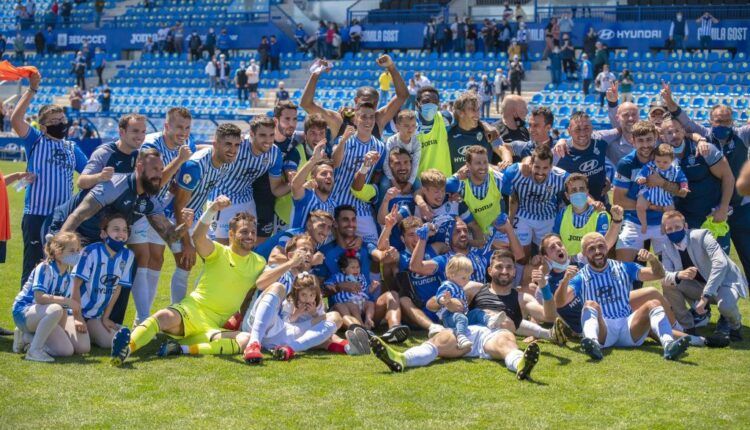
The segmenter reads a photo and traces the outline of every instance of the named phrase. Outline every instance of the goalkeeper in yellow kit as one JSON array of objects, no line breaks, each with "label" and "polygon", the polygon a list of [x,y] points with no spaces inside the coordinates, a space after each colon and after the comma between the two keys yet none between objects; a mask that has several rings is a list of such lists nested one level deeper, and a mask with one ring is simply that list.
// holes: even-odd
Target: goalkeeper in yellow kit
[{"label": "goalkeeper in yellow kit", "polygon": [[[252,251],[256,240],[256,218],[244,212],[239,213],[230,221],[229,246],[214,242],[207,237],[209,226],[218,212],[232,204],[226,196],[219,196],[210,206],[201,217],[191,236],[197,253],[204,261],[204,272],[195,290],[183,300],[157,312],[135,327],[132,332],[125,326],[115,334],[112,345],[111,360],[113,365],[119,366],[134,352],[148,343],[161,331],[176,340],[168,340],[159,350],[159,356],[183,354],[203,355],[237,354],[244,350],[250,334],[236,331],[228,331],[222,328],[228,319],[239,310],[246,297],[254,288],[272,284],[278,277],[274,270],[263,273],[266,263],[265,259]],[[193,214],[184,214],[183,219],[192,220]]]}]

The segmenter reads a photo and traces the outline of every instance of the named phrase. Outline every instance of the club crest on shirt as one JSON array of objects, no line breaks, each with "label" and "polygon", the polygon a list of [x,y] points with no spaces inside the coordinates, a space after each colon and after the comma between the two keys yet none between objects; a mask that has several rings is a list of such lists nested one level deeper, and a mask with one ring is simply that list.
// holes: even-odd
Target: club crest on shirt
[{"label": "club crest on shirt", "polygon": [[119,264],[121,272],[122,271],[125,269],[126,263],[125,261],[121,261]]},{"label": "club crest on shirt", "polygon": [[483,137],[483,132],[479,131],[478,133],[477,131],[476,137],[477,141],[481,141]]},{"label": "club crest on shirt", "polygon": [[182,179],[183,183],[188,184],[190,184],[192,181],[192,177],[190,174],[186,173],[182,176]]}]

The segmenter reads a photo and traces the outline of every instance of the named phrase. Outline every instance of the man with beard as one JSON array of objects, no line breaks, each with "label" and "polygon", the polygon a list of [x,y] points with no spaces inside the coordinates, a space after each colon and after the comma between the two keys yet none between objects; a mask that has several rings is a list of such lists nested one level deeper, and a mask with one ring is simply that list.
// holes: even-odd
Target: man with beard
[{"label": "man with beard", "polygon": [[[315,268],[315,275],[326,280],[331,275],[339,271],[337,262],[341,255],[345,254],[359,259],[362,274],[369,279],[372,275],[370,270],[372,257],[379,262],[388,256],[378,250],[375,243],[365,241],[362,237],[357,234],[357,213],[354,207],[347,205],[341,205],[336,208],[334,215],[335,223],[335,240],[321,248],[319,252],[326,256],[324,263],[319,265]],[[388,329],[382,337],[389,342],[403,342],[409,337],[409,328],[401,323],[401,317],[398,293],[391,291],[387,291],[380,295],[375,302],[375,315],[373,319],[376,324],[383,320],[387,321]],[[344,282],[336,285],[339,290],[357,292],[361,291],[361,285],[356,282]],[[336,292],[324,289],[323,293],[328,296]],[[328,305],[332,305],[330,298]],[[394,255],[394,259],[398,256]]]},{"label": "man with beard", "polygon": [[[293,206],[291,215],[291,228],[302,228],[311,212],[318,210],[322,210],[332,214],[338,204],[331,196],[334,179],[332,162],[325,158],[326,139],[316,145],[312,156],[294,176],[291,183]],[[309,189],[304,186],[309,175],[314,183],[313,189]]]},{"label": "man with beard", "polygon": [[500,139],[505,143],[509,143],[515,141],[528,141],[530,137],[529,132],[525,125],[525,121],[528,111],[527,105],[524,99],[518,95],[510,95],[505,97],[502,104],[502,118],[492,125],[498,129]]},{"label": "man with beard", "polygon": [[[661,217],[665,209],[664,207],[650,205],[647,215],[647,233],[641,233],[641,226],[635,210],[638,191],[640,187],[635,180],[639,172],[652,158],[652,153],[656,144],[656,127],[648,121],[639,121],[633,126],[631,135],[634,141],[636,149],[620,160],[617,166],[617,171],[614,183],[614,203],[620,206],[625,210],[624,221],[617,245],[617,259],[624,261],[634,261],[637,251],[644,247],[645,240],[651,240],[654,252],[660,254],[666,242],[666,237],[661,230]],[[673,194],[679,190],[679,184],[668,182],[657,173],[653,173],[648,179],[647,186],[659,187]]]},{"label": "man with beard", "polygon": [[[223,210],[218,214],[215,232],[215,238],[218,242],[226,245],[228,241],[228,224],[235,214],[241,212],[246,212],[255,217],[260,212],[272,210],[271,200],[256,200],[262,204],[256,205],[254,189],[262,176],[268,172],[272,196],[281,196],[289,193],[289,186],[282,177],[282,163],[283,155],[280,150],[273,142],[275,121],[267,117],[255,117],[250,126],[249,138],[243,139],[235,161],[228,166],[226,174],[218,184],[217,188],[212,191],[212,195],[226,195],[232,203],[230,207]],[[262,222],[268,220],[269,216],[259,216],[259,242],[271,235],[266,233],[272,232],[273,214],[270,214],[271,224]]]},{"label": "man with beard", "polygon": [[[529,139],[525,140],[515,140],[503,143],[513,154],[514,162],[518,162],[525,158],[530,156],[534,149],[538,146],[546,146],[551,148],[553,145],[553,139],[550,133],[554,123],[554,115],[549,107],[541,106],[532,110],[529,120]],[[556,159],[554,164],[558,164]]]},{"label": "man with beard", "polygon": [[[332,136],[341,137],[347,126],[352,125],[353,115],[347,115],[348,110],[338,112],[324,108],[313,101],[320,74],[328,72],[332,66],[325,60],[317,60],[311,69],[312,73],[304,89],[299,105],[309,114],[318,114],[322,116],[328,125]],[[392,120],[409,97],[408,88],[390,56],[385,54],[376,59],[377,64],[388,72],[392,78],[396,95],[375,113],[372,130],[372,135],[379,139],[387,124]],[[376,107],[381,105],[379,98],[380,94],[375,87],[362,87],[357,89],[354,101],[356,106],[366,103]]]},{"label": "man with beard", "polygon": [[596,361],[603,358],[602,349],[614,346],[627,347],[636,347],[641,345],[652,329],[664,349],[664,358],[668,360],[677,360],[687,349],[691,341],[686,337],[675,339],[672,332],[672,327],[662,303],[655,299],[649,300],[634,310],[630,303],[630,292],[635,281],[647,282],[664,279],[665,273],[664,267],[656,256],[642,248],[638,253],[638,259],[649,264],[647,268],[635,263],[607,259],[608,248],[604,237],[598,233],[587,233],[582,240],[582,251],[588,262],[570,281],[568,285],[583,302],[583,307],[581,319],[584,338],[581,342],[582,350]]},{"label": "man with beard", "polygon": [[[169,244],[178,239],[182,229],[176,229],[163,214],[163,207],[156,196],[160,189],[163,175],[163,164],[159,153],[154,149],[146,149],[139,153],[134,172],[129,174],[117,174],[109,181],[100,183],[88,191],[81,191],[68,202],[55,209],[50,227],[52,233],[59,231],[78,232],[87,243],[100,242],[100,220],[105,214],[112,213],[127,214],[129,227],[135,225],[144,217]],[[151,286],[146,283],[133,283],[133,291],[137,311],[136,320],[147,317],[155,294],[156,285]],[[127,306],[130,289],[125,289],[119,294],[125,298],[116,302],[110,316],[113,321],[121,325]]]},{"label": "man with beard", "polygon": [[[276,232],[280,226],[289,225],[291,221],[292,200],[288,191],[282,194],[276,194],[278,183],[270,172],[266,172],[258,177],[253,186],[252,194],[254,202],[264,202],[256,208],[258,220],[258,238],[267,238]],[[291,101],[280,101],[274,108],[273,115],[274,128],[273,133],[273,143],[279,150],[281,154],[283,171],[282,180],[285,185],[291,184],[292,176],[287,168],[286,159],[289,155],[295,152],[295,148],[299,145],[304,145],[305,137],[304,133],[296,130],[298,119],[298,106]]]},{"label": "man with beard", "polygon": [[[500,293],[479,293],[488,291],[489,285],[473,283],[467,286],[467,302],[482,302],[484,296],[494,296],[491,301],[496,305],[501,304],[507,311],[502,318],[498,317],[494,318],[493,328],[475,325],[469,325],[470,338],[473,344],[471,348],[459,348],[453,331],[449,329],[441,331],[424,343],[401,353],[390,347],[377,337],[371,337],[370,342],[374,354],[394,372],[402,372],[408,367],[427,366],[439,357],[446,358],[475,357],[492,360],[504,360],[507,369],[515,373],[519,380],[527,379],[540,356],[540,351],[536,342],[531,342],[524,352],[518,349],[514,334],[516,320],[521,318],[520,304],[514,296],[518,294],[508,286],[512,284],[513,276],[501,276],[500,271],[509,275],[515,264],[512,254],[504,250],[498,250],[493,255],[488,269],[493,283],[506,285]],[[435,310],[437,303],[435,297],[429,299]],[[453,301],[446,306],[453,306]]]},{"label": "man with beard", "polygon": [[[135,327],[132,333],[124,326],[115,335],[112,343],[111,364],[119,366],[134,352],[149,343],[160,332],[179,340],[179,345],[169,342],[165,343],[159,351],[158,356],[180,354],[239,354],[248,343],[249,334],[236,331],[225,331],[222,326],[240,307],[248,294],[256,287],[262,289],[270,285],[274,280],[261,274],[267,262],[252,251],[256,237],[255,219],[244,211],[236,214],[230,223],[230,245],[226,246],[210,240],[207,236],[208,230],[217,212],[228,207],[231,202],[224,196],[218,196],[200,218],[193,232],[192,237],[196,252],[205,262],[203,275],[192,293],[181,301],[157,312]],[[192,228],[193,210],[186,208],[181,215],[188,222],[187,227]],[[239,145],[239,135],[235,141]]]},{"label": "man with beard", "polygon": [[[471,146],[466,151],[466,164],[455,174],[447,180],[446,188],[447,192],[456,192],[460,194],[473,217],[485,234],[489,234],[491,226],[503,211],[502,195],[501,191],[503,187],[503,174],[489,167],[488,151],[480,146]],[[479,272],[484,274],[484,269]]]},{"label": "man with beard", "polygon": [[77,184],[79,189],[86,190],[92,188],[99,183],[109,181],[115,173],[131,173],[134,169],[139,150],[144,142],[146,135],[146,118],[139,114],[128,114],[121,117],[118,124],[119,140],[99,146],[90,156],[88,162],[78,178]]}]

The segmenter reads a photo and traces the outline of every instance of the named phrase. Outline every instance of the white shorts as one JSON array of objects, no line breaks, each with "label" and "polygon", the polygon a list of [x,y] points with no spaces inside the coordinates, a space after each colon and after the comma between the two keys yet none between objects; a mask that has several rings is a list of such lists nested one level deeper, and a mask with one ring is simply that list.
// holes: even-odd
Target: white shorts
[{"label": "white shorts", "polygon": [[167,245],[164,241],[154,229],[148,220],[147,217],[143,216],[132,225],[130,229],[130,236],[127,243],[130,244],[145,244],[147,243],[159,245]]},{"label": "white shorts", "polygon": [[552,232],[554,225],[554,218],[546,220],[532,220],[516,216],[514,224],[515,232],[522,246],[529,246],[532,242],[538,245],[541,245],[541,239],[547,234]]},{"label": "white shorts", "polygon": [[279,317],[278,319],[280,324],[283,325],[283,329],[279,331],[273,336],[263,337],[261,341],[261,344],[264,349],[270,350],[280,346],[288,345],[291,341],[295,340],[301,336],[311,328],[311,319],[300,323],[293,323],[283,322]]},{"label": "white shorts", "polygon": [[219,212],[216,218],[214,234],[216,239],[228,239],[229,228],[229,224],[231,220],[237,213],[246,212],[253,216],[257,217],[256,206],[253,200],[247,202],[238,204],[233,204],[226,209]]},{"label": "white shorts", "polygon": [[493,331],[486,327],[482,326],[471,325],[468,326],[469,334],[468,338],[473,342],[472,349],[463,357],[472,358],[478,358],[490,360],[493,358],[489,354],[485,352],[485,348],[486,343],[493,339],[496,335],[503,330],[497,330]]},{"label": "white shorts", "polygon": [[630,331],[630,327],[632,322],[633,314],[632,314],[627,317],[615,319],[610,319],[604,318],[604,321],[607,328],[607,335],[604,343],[603,348],[614,347],[636,347],[642,345],[649,334],[649,329],[638,339],[634,341],[631,336]]},{"label": "white shorts", "polygon": [[357,215],[357,235],[363,238],[365,242],[377,243],[379,236],[378,230],[374,218],[371,216],[363,216]]},{"label": "white shorts", "polygon": [[630,221],[624,221],[621,231],[618,238],[616,249],[633,249],[638,250],[643,248],[645,241],[650,239],[653,250],[655,254],[660,254],[667,243],[667,237],[662,233],[660,225],[648,226],[645,234],[641,232],[641,226]]},{"label": "white shorts", "polygon": [[[181,239],[170,245],[170,247],[171,251],[175,254],[183,252],[182,251],[182,241]],[[187,233],[191,244],[195,245],[194,244],[192,237],[192,235],[199,221],[195,221],[193,226],[191,227]]]}]

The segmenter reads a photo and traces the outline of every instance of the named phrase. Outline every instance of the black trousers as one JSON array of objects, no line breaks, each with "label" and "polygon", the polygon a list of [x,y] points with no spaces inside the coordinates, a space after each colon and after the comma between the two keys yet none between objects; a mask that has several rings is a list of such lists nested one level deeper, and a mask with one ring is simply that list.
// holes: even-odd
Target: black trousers
[{"label": "black trousers", "polygon": [[33,269],[44,257],[42,241],[42,229],[46,216],[42,215],[31,215],[25,214],[22,219],[21,227],[24,246],[23,255],[23,264],[21,280],[21,286],[23,286]]}]

